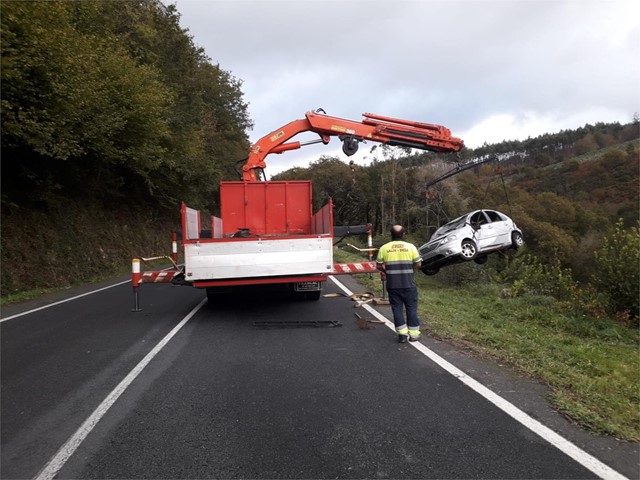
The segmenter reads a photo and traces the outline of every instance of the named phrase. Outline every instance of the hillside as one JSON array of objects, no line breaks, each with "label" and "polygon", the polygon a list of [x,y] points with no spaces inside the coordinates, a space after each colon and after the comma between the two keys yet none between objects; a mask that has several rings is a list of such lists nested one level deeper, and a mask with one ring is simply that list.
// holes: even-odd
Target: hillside
[{"label": "hillside", "polygon": [[[391,213],[396,210],[397,220],[408,226],[417,243],[425,238],[429,229],[425,222],[427,209],[440,212],[440,222],[458,215],[467,209],[482,206],[516,212],[516,220],[521,223],[533,253],[564,252],[565,265],[577,267],[578,278],[587,278],[590,272],[581,272],[580,267],[620,217],[629,228],[638,220],[638,139],[598,149],[554,163],[539,166],[523,144],[517,144],[519,151],[527,153],[525,160],[500,162],[502,176],[496,175],[494,163],[449,179],[433,188],[437,199],[428,204],[423,201],[423,182],[449,168],[450,164],[434,162],[433,154],[379,161],[354,173],[342,160],[322,158],[307,168],[284,173],[276,177],[313,179],[315,203],[320,205],[330,196],[336,205],[336,224],[353,224],[375,222],[380,233],[381,214],[386,213],[384,223],[389,222]],[[101,200],[101,193],[80,200],[62,190],[56,198],[40,204],[4,202],[2,210],[2,297],[37,288],[55,288],[127,270],[131,256],[167,253],[169,231],[177,227],[179,206],[177,200],[172,208],[164,208],[150,201],[119,199]],[[397,184],[402,184],[402,195],[394,199],[390,187],[380,194],[380,180],[387,177],[391,186],[390,169],[394,162],[403,165],[395,172]]]},{"label": "hillside", "polygon": [[639,148],[637,139],[590,152],[539,169],[526,169],[520,174],[514,175],[512,184],[531,193],[553,192],[574,202],[589,210],[600,211],[609,216],[623,218],[626,225],[633,225],[640,217],[638,210],[638,200],[640,196],[640,184],[638,180],[639,167],[637,153]]}]

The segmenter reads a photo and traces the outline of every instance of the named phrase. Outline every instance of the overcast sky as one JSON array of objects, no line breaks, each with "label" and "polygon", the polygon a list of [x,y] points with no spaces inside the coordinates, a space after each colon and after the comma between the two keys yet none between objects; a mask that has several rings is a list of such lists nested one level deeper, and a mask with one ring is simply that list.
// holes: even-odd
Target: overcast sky
[{"label": "overcast sky", "polygon": [[[393,0],[174,0],[181,17],[181,24],[212,60],[242,82],[242,90],[255,126],[249,135],[252,142],[295,119],[303,118],[306,111],[322,107],[329,115],[360,121],[363,112],[444,125],[471,147],[513,139],[523,139],[600,122],[630,123],[635,112],[640,112],[640,2],[629,0]],[[347,161],[340,149],[340,142],[334,138],[328,146],[315,146],[267,157],[267,173],[271,175],[295,165],[302,166],[321,155],[336,155]],[[361,147],[355,161],[367,163],[371,145]],[[295,140],[313,139],[302,135]]]}]

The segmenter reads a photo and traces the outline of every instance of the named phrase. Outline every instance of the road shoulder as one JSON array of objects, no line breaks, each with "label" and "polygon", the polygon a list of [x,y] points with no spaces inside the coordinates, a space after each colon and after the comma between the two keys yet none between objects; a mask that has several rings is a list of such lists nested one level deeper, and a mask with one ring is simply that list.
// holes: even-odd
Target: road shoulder
[{"label": "road shoulder", "polygon": [[[598,459],[628,478],[640,478],[640,444],[622,441],[613,438],[594,434],[585,430],[560,413],[553,409],[547,398],[550,392],[547,386],[533,379],[526,378],[507,366],[499,363],[492,359],[482,358],[475,353],[447,341],[431,337],[423,333],[421,341],[425,346],[530,416],[556,432],[580,448]],[[365,287],[359,284],[356,276],[342,275],[337,279],[355,293],[365,292]],[[371,306],[391,320],[392,316],[390,306]]]}]

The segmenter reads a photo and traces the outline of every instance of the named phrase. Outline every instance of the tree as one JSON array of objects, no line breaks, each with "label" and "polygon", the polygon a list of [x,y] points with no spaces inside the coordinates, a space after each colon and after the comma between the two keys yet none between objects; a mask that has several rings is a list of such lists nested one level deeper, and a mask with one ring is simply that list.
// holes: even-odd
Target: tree
[{"label": "tree", "polygon": [[597,149],[600,148],[599,147],[592,134],[589,133],[575,143],[574,147],[574,151],[576,155],[581,155]]},{"label": "tree", "polygon": [[27,178],[36,184],[29,189],[42,193],[46,182],[66,184],[71,180],[75,188],[92,176],[100,176],[122,165],[147,181],[149,171],[160,167],[165,151],[162,144],[169,132],[165,116],[172,102],[171,92],[163,84],[157,70],[149,66],[137,64],[111,36],[95,37],[82,35],[73,28],[73,4],[64,2],[47,2],[46,8],[39,2],[7,2],[3,7],[2,40],[2,144],[5,155],[3,165],[3,189],[13,190],[5,178]]},{"label": "tree", "polygon": [[537,219],[550,223],[566,231],[570,231],[574,230],[576,223],[576,209],[572,202],[562,197],[555,193],[549,192],[543,192],[535,196],[535,198],[541,208],[542,216],[539,209]]},{"label": "tree", "polygon": [[3,203],[27,203],[34,199],[47,202],[55,196],[140,197],[174,208],[180,198],[198,206],[208,205],[219,178],[233,176],[230,164],[246,155],[249,145],[246,130],[252,126],[241,91],[241,82],[209,60],[180,26],[178,11],[153,0],[140,0],[136,2],[66,1],[5,2],[2,7],[2,170]]},{"label": "tree", "polygon": [[621,221],[616,224],[615,229],[611,235],[605,238],[603,247],[594,254],[596,273],[592,277],[592,281],[599,291],[606,294],[609,313],[613,314],[625,312],[637,319],[640,313],[638,294],[640,290],[640,272],[638,266],[640,262],[640,230],[637,226],[626,230]]}]

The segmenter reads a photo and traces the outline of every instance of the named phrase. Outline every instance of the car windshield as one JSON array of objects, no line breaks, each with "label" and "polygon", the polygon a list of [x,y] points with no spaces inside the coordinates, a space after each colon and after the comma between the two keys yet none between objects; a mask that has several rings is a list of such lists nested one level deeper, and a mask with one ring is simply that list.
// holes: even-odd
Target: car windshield
[{"label": "car windshield", "polygon": [[467,219],[467,215],[464,215],[453,220],[439,228],[434,234],[431,239],[436,238],[461,227],[466,223]]}]

